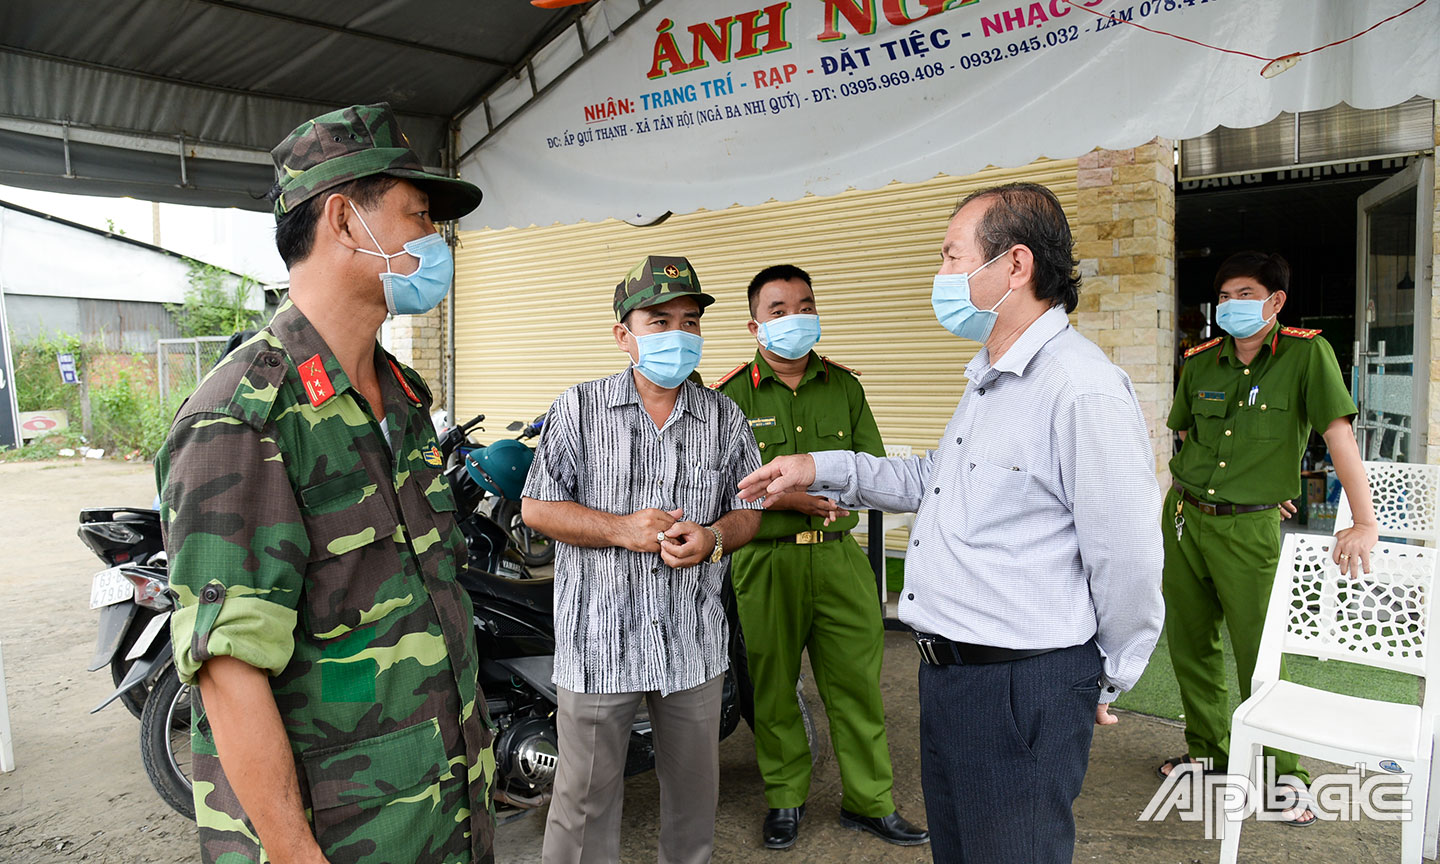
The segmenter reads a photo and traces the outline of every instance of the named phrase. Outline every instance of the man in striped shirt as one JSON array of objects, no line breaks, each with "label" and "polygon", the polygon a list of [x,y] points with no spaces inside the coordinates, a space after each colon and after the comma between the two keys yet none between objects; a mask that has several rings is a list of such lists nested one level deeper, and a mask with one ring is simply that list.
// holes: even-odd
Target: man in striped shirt
[{"label": "man in striped shirt", "polygon": [[522,515],[527,524],[558,541],[555,572],[555,681],[558,690],[560,758],[541,859],[548,864],[618,861],[623,778],[632,720],[643,697],[654,729],[661,796],[660,863],[703,864],[711,859],[718,792],[718,745],[728,634],[721,594],[725,572],[724,555],[751,540],[760,522],[759,506],[738,498],[738,480],[761,464],[746,418],[730,399],[690,379],[701,354],[700,315],[714,299],[703,292],[686,258],[651,255],[634,268],[616,289],[614,339],[632,366],[614,375],[574,386],[561,395],[550,410],[524,492]]}]

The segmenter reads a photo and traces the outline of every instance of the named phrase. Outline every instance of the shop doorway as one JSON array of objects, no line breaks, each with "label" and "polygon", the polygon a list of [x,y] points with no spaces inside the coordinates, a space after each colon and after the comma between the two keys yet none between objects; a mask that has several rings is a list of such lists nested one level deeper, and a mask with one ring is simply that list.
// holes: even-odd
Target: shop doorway
[{"label": "shop doorway", "polygon": [[1429,269],[1432,239],[1433,158],[1419,159],[1397,175],[1362,193],[1357,202],[1356,299],[1356,354],[1351,388],[1360,410],[1355,429],[1362,453],[1367,460],[1426,462],[1424,446],[1428,423],[1429,359],[1431,308]]},{"label": "shop doorway", "polygon": [[[1223,260],[1237,251],[1257,249],[1281,253],[1292,266],[1291,288],[1281,323],[1321,330],[1334,349],[1361,412],[1356,425],[1365,458],[1424,462],[1428,412],[1430,305],[1429,269],[1433,159],[1428,156],[1410,156],[1198,180],[1180,184],[1176,195],[1177,367],[1186,349],[1222,333],[1214,324],[1214,276]],[[1323,441],[1313,437],[1316,461],[1323,453]]]}]

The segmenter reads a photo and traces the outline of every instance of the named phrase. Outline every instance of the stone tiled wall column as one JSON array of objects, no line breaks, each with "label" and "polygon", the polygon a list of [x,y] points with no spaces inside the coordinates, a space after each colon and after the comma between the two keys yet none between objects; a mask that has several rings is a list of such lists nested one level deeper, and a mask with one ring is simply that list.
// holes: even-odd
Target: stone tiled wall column
[{"label": "stone tiled wall column", "polygon": [[1096,150],[1078,159],[1078,210],[1072,225],[1083,283],[1077,313],[1071,318],[1079,331],[1096,343],[1130,376],[1144,411],[1162,487],[1169,485],[1168,462],[1172,452],[1171,435],[1165,424],[1173,400],[1176,311],[1175,227],[1175,180],[1173,142],[1159,138],[1129,150]]},{"label": "stone tiled wall column", "polygon": [[[1429,411],[1426,461],[1431,464],[1440,464],[1440,291],[1436,287],[1437,275],[1440,275],[1440,170],[1436,170],[1435,175],[1432,221],[1432,259],[1430,263],[1432,305],[1430,343]],[[1440,153],[1440,102],[1436,102],[1435,133],[1436,153]]]},{"label": "stone tiled wall column", "polygon": [[412,367],[424,377],[434,398],[433,405],[436,410],[444,408],[446,403],[443,361],[445,349],[445,303],[435,309],[421,315],[397,315],[391,320],[390,329],[389,350],[401,361]]}]

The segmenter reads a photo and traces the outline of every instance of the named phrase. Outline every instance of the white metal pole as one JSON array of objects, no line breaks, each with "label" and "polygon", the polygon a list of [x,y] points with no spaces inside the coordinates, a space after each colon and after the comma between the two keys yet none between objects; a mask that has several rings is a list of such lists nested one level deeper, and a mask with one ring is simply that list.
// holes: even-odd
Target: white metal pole
[{"label": "white metal pole", "polygon": [[8,700],[5,685],[3,654],[3,645],[0,645],[0,773],[12,772],[15,768],[12,733],[10,724]]}]

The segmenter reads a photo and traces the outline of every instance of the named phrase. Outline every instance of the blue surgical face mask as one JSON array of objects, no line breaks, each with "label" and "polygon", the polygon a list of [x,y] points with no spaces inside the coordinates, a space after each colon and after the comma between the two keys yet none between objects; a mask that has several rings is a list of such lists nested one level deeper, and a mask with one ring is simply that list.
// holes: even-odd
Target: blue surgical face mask
[{"label": "blue surgical face mask", "polygon": [[762,347],[781,357],[793,360],[805,357],[821,337],[821,328],[817,314],[790,314],[758,324],[757,340]]},{"label": "blue surgical face mask", "polygon": [[934,277],[932,292],[932,306],[938,321],[948,330],[957,336],[983,343],[988,337],[998,316],[996,311],[1013,290],[1009,291],[989,310],[980,310],[973,303],[970,296],[969,280],[991,263],[1008,253],[1007,249],[968,274],[938,274]]},{"label": "blue surgical face mask", "polygon": [[[380,274],[388,309],[391,314],[421,314],[429,311],[439,304],[449,292],[454,274],[453,257],[443,237],[435,232],[404,244],[401,252],[386,254],[352,203],[352,209],[379,252],[359,248],[355,251],[386,259],[387,270]],[[390,260],[407,254],[416,258],[420,263],[412,274],[399,274],[390,269]]]},{"label": "blue surgical face mask", "polygon": [[637,342],[639,359],[632,364],[644,377],[663,389],[673,389],[679,387],[697,367],[702,355],[703,337],[681,330],[671,330],[638,336],[624,327]]},{"label": "blue surgical face mask", "polygon": [[1234,338],[1245,338],[1256,334],[1273,322],[1274,316],[1268,319],[1264,317],[1263,307],[1266,300],[1231,299],[1219,304],[1216,314],[1217,324]]}]

